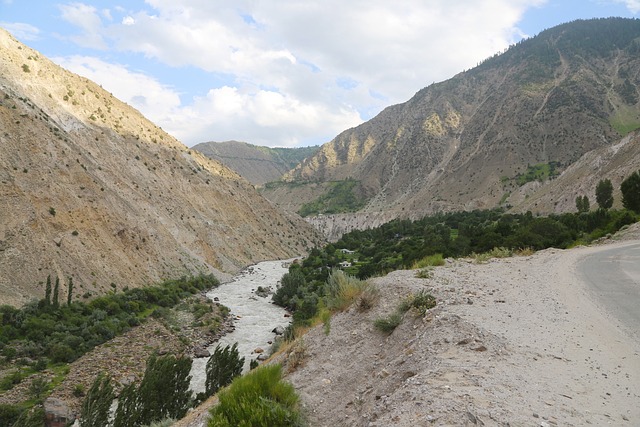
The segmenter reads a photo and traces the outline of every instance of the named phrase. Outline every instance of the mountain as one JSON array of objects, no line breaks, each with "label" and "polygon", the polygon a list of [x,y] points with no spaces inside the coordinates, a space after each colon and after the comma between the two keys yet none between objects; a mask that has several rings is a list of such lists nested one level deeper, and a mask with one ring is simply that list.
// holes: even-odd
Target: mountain
[{"label": "mountain", "polygon": [[231,141],[224,142],[207,142],[198,144],[192,147],[206,156],[213,159],[217,160],[236,172],[254,185],[261,186],[268,182],[277,181],[288,171],[294,168],[303,160],[318,151],[319,146],[292,148],[273,148],[253,145],[245,142]]},{"label": "mountain", "polygon": [[[461,73],[446,81],[428,86],[404,103],[388,107],[368,122],[343,132],[285,176],[283,182],[262,193],[275,203],[293,210],[311,214],[345,212],[327,202],[333,187],[350,179],[358,184],[350,186],[352,198],[359,200],[356,214],[343,214],[338,217],[316,217],[314,221],[340,223],[354,222],[353,226],[368,226],[372,221],[383,222],[396,217],[416,218],[432,212],[500,207],[541,212],[574,210],[577,192],[593,194],[595,185],[586,189],[585,175],[562,178],[580,158],[588,154],[609,150],[640,126],[640,21],[635,19],[610,18],[571,22],[549,29],[532,38],[522,41],[470,70]],[[625,157],[612,176],[606,174],[607,166],[589,172],[589,184],[602,178],[611,178],[617,189],[622,176],[639,167],[638,157]],[[546,190],[553,182],[562,182],[562,192]]]},{"label": "mountain", "polygon": [[37,52],[20,43],[4,30],[0,31],[0,220],[0,303],[21,304],[44,293],[44,281],[49,274],[60,277],[63,283],[72,276],[77,295],[86,297],[125,287],[139,286],[164,279],[199,273],[214,273],[224,279],[225,275],[257,261],[297,256],[313,243],[314,232],[305,222],[278,211],[235,172],[187,147],[93,82],[62,69]]}]

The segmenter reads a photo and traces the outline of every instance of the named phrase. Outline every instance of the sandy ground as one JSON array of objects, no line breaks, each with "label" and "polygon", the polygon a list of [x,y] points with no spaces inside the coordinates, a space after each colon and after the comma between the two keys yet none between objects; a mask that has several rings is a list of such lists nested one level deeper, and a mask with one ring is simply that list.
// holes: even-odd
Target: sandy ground
[{"label": "sandy ground", "polygon": [[[457,260],[435,269],[430,279],[415,278],[415,271],[398,271],[373,281],[381,290],[381,301],[368,312],[360,313],[353,309],[332,317],[329,335],[319,326],[303,338],[306,357],[303,365],[288,376],[300,394],[312,426],[413,426],[434,425],[565,426],[640,425],[640,343],[595,301],[576,274],[576,263],[583,257],[601,248],[595,246],[562,250],[550,249],[525,257],[494,259],[485,264],[476,264],[469,260]],[[392,313],[403,299],[420,290],[426,290],[437,298],[439,304],[424,317],[408,312],[394,332],[387,336],[375,329],[374,320]],[[638,242],[634,240],[610,244],[621,245]]]}]

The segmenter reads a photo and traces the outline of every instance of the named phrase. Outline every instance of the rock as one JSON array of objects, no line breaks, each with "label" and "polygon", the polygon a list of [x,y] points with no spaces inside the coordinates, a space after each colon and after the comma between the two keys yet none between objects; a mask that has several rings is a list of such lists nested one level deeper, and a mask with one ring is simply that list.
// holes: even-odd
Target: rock
[{"label": "rock", "polygon": [[478,352],[482,352],[487,351],[487,348],[483,345],[481,345],[477,347],[472,349],[473,350]]},{"label": "rock", "polygon": [[286,314],[285,312],[284,317],[287,318],[291,317],[291,314],[287,313]]},{"label": "rock", "polygon": [[252,352],[259,354],[263,353],[264,351],[265,350],[261,348],[257,348]]},{"label": "rock", "polygon": [[50,397],[44,401],[45,419],[45,427],[64,427],[73,422],[75,418],[66,403],[60,399]]},{"label": "rock", "polygon": [[257,360],[262,361],[263,361],[267,360],[269,356],[265,353],[262,353],[257,356]]},{"label": "rock", "polygon": [[202,347],[196,347],[194,350],[194,356],[195,358],[199,358],[210,357],[210,353],[206,348]]},{"label": "rock", "polygon": [[277,335],[283,335],[285,332],[285,328],[281,326],[277,326],[271,331]]},{"label": "rock", "polygon": [[457,345],[464,345],[468,344],[473,340],[470,338],[465,338],[457,342]]}]

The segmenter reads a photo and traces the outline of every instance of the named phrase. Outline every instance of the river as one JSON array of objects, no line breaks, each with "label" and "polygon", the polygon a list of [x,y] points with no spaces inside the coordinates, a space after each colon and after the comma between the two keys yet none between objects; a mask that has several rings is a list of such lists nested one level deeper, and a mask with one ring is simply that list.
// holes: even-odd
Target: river
[{"label": "river", "polygon": [[[257,358],[258,354],[254,353],[255,349],[260,348],[268,353],[270,346],[269,341],[273,341],[276,335],[271,331],[278,326],[287,327],[291,318],[285,317],[286,311],[282,308],[271,303],[271,295],[264,297],[257,296],[255,292],[259,287],[275,289],[283,274],[289,271],[287,267],[290,261],[265,261],[249,267],[238,274],[229,282],[223,284],[207,293],[208,297],[213,300],[217,298],[218,302],[229,308],[234,319],[235,330],[227,334],[208,348],[212,354],[217,345],[225,346],[232,345],[237,342],[240,356],[245,358],[245,372],[251,360]],[[206,375],[205,371],[208,358],[198,358],[193,360],[191,388],[195,393],[204,391]]]}]

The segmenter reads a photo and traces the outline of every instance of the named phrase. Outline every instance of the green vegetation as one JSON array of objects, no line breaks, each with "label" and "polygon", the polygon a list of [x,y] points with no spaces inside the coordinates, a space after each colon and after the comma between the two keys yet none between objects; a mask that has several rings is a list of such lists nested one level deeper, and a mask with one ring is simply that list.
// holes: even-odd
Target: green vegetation
[{"label": "green vegetation", "polygon": [[108,425],[109,413],[112,402],[115,396],[111,382],[111,378],[103,373],[97,377],[82,403],[80,427],[103,427]]},{"label": "green vegetation", "polygon": [[114,427],[135,427],[145,425],[170,418],[179,419],[183,417],[190,406],[192,393],[189,389],[192,360],[187,357],[177,357],[169,355],[159,357],[154,354],[148,360],[144,376],[138,388],[133,384],[126,387],[119,396],[119,403],[115,414]]},{"label": "green vegetation", "polygon": [[600,209],[610,209],[613,205],[613,185],[609,179],[605,179],[598,182],[596,189],[596,201]]},{"label": "green vegetation", "polygon": [[636,129],[640,128],[640,120],[636,108],[623,106],[617,110],[609,119],[610,124],[620,135],[625,136]]},{"label": "green vegetation", "polygon": [[50,284],[50,279],[46,282],[45,299],[29,303],[19,309],[6,305],[0,306],[0,347],[6,359],[27,358],[35,361],[34,365],[40,360],[55,362],[71,362],[93,348],[137,325],[150,315],[160,315],[163,309],[175,306],[183,299],[198,292],[218,286],[219,282],[212,276],[200,276],[167,281],[159,285],[127,290],[123,292],[106,294],[87,303],[76,301],[66,305],[59,305],[58,296],[60,284],[58,277],[53,292],[52,302],[48,303]]},{"label": "green vegetation", "polygon": [[[303,263],[291,265],[290,273],[296,272],[298,284],[304,279],[304,288],[312,293],[321,288],[332,270],[338,267],[345,257],[343,251],[349,250],[351,259],[355,260],[350,267],[344,269],[351,274],[362,279],[400,269],[408,269],[427,257],[440,254],[444,257],[461,257],[485,253],[497,248],[503,248],[513,251],[525,248],[540,250],[550,247],[567,248],[578,242],[587,242],[615,232],[623,226],[638,221],[638,216],[627,210],[600,210],[584,213],[567,213],[545,217],[538,217],[531,214],[507,214],[497,210],[447,213],[426,217],[417,221],[395,220],[374,229],[353,231],[344,235],[340,240],[323,248],[313,248]],[[298,294],[298,301],[304,299]]]},{"label": "green vegetation", "polygon": [[436,301],[434,297],[423,290],[415,294],[410,296],[401,303],[392,314],[386,317],[376,319],[373,324],[377,329],[386,334],[391,334],[400,324],[405,313],[411,310],[415,311],[416,315],[425,316],[427,311],[436,306]]},{"label": "green vegetation", "polygon": [[640,214],[640,171],[636,171],[629,176],[621,183],[622,201],[624,207],[636,213],[636,214]]},{"label": "green vegetation", "polygon": [[361,193],[359,186],[359,181],[349,179],[342,181],[331,181],[328,192],[314,201],[303,205],[298,212],[300,216],[304,217],[312,215],[325,214],[331,214],[357,211],[366,204],[366,199]]},{"label": "green vegetation", "polygon": [[245,359],[239,357],[239,353],[237,347],[237,342],[232,346],[227,346],[223,348],[218,345],[209,359],[206,366],[205,395],[199,398],[203,400],[216,393],[221,388],[230,384],[235,377],[239,376],[242,372]]},{"label": "green vegetation", "polygon": [[589,212],[590,208],[590,203],[589,198],[585,195],[581,196],[577,196],[575,202],[578,213],[584,213]]},{"label": "green vegetation", "polygon": [[398,327],[402,320],[402,314],[396,311],[387,317],[379,318],[374,321],[374,326],[380,331],[386,334],[390,334]]},{"label": "green vegetation", "polygon": [[256,368],[243,376],[236,378],[228,388],[223,390],[218,394],[220,403],[211,410],[211,417],[208,423],[208,427],[233,427],[270,426],[289,427],[303,426],[304,422],[299,407],[299,398],[291,385],[283,381],[280,365],[270,365]]},{"label": "green vegetation", "polygon": [[517,175],[515,179],[517,184],[521,186],[529,182],[536,181],[542,182],[559,175],[557,168],[559,166],[558,162],[551,162],[547,163],[542,163],[534,165],[530,165],[525,173]]},{"label": "green vegetation", "polygon": [[427,267],[441,266],[445,264],[444,258],[441,253],[437,253],[439,254],[428,255],[421,259],[416,261],[412,266],[411,269],[421,269]]}]

